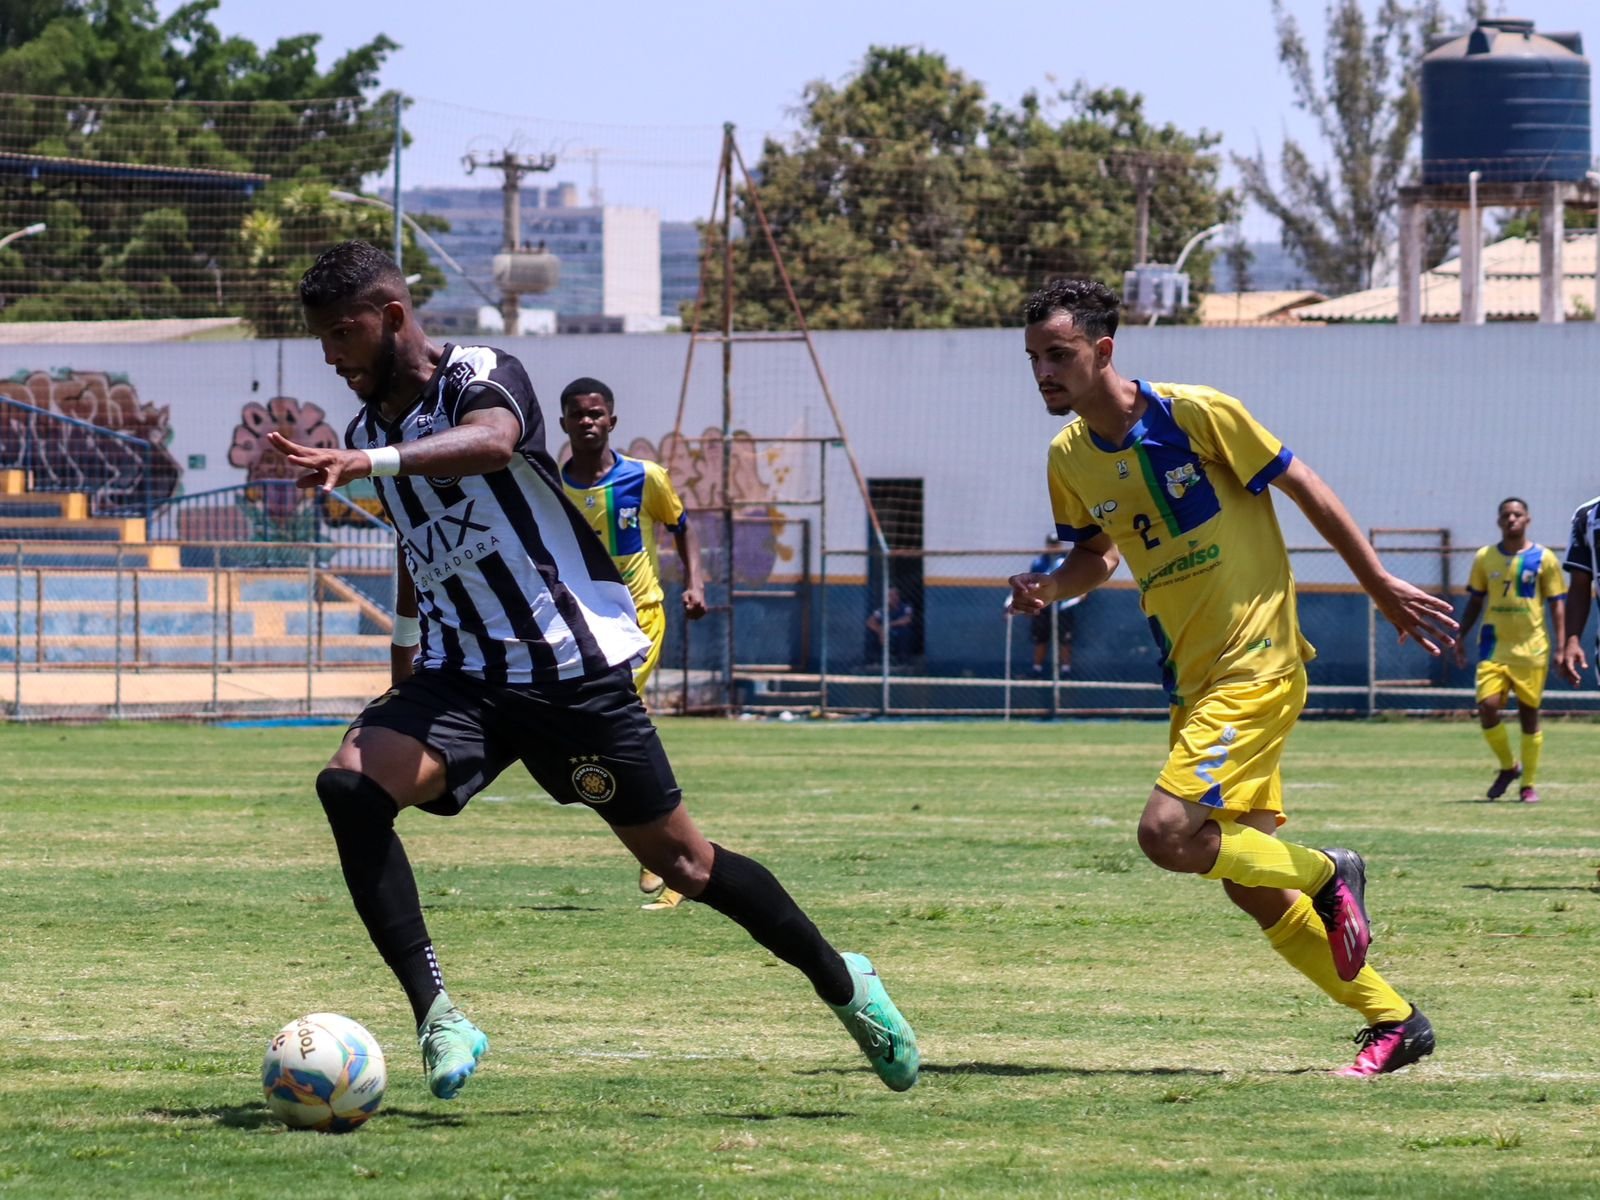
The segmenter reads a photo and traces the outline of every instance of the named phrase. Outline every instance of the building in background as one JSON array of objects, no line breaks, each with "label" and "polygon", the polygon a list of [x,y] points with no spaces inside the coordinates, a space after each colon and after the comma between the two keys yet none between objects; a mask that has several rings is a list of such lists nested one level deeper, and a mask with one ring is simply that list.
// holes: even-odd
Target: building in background
[{"label": "building in background", "polygon": [[1328,299],[1322,293],[1310,290],[1275,291],[1213,292],[1201,296],[1197,312],[1199,323],[1204,326],[1294,325],[1298,323],[1296,309]]},{"label": "building in background", "polygon": [[696,223],[689,221],[668,221],[662,223],[660,232],[661,262],[662,314],[667,317],[687,316],[698,294],[700,263],[700,232]]},{"label": "building in background", "polygon": [[[1537,321],[1540,317],[1541,261],[1537,239],[1508,238],[1483,248],[1483,315],[1487,321]],[[1596,233],[1591,230],[1569,231],[1564,239],[1560,288],[1566,320],[1593,320],[1600,291],[1596,278]],[[1400,302],[1398,286],[1386,286],[1353,293],[1294,309],[1293,317],[1309,322],[1397,322]],[[1458,322],[1462,316],[1462,259],[1454,257],[1423,273],[1420,283],[1421,319],[1425,322]]]},{"label": "building in background", "polygon": [[[524,311],[523,330],[529,332],[642,332],[674,327],[684,295],[693,300],[698,269],[698,237],[691,223],[662,223],[654,209],[615,205],[579,206],[577,186],[565,182],[548,189],[524,188],[518,246],[547,249],[560,260],[560,284]],[[435,235],[439,243],[479,285],[492,292],[492,259],[502,246],[503,199],[499,188],[416,188],[404,194],[406,211],[436,215],[450,222],[451,230]],[[448,286],[435,293],[419,313],[427,329],[444,333],[499,329],[500,317],[460,276],[447,272]],[[669,263],[673,275],[669,286],[664,271]]]}]

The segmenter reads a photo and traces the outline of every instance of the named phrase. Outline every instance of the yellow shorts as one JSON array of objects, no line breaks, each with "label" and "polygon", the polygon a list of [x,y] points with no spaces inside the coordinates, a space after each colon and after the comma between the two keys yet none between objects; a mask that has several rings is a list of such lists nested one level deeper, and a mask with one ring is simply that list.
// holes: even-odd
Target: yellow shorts
[{"label": "yellow shorts", "polygon": [[651,640],[651,647],[644,659],[633,668],[633,679],[635,690],[642,696],[646,683],[659,662],[665,639],[667,625],[663,606],[659,603],[645,606],[638,610],[637,618],[640,629]]},{"label": "yellow shorts", "polygon": [[1508,692],[1514,693],[1520,705],[1535,708],[1540,706],[1549,668],[1547,662],[1502,662],[1486,660],[1478,662],[1476,673],[1476,698],[1479,702],[1494,696],[1503,696]]},{"label": "yellow shorts", "polygon": [[1291,673],[1268,681],[1218,686],[1191,705],[1172,708],[1169,732],[1170,755],[1156,783],[1162,790],[1183,799],[1235,814],[1265,809],[1276,814],[1279,825],[1284,822],[1280,762],[1286,740],[1305,704],[1308,683],[1303,666]]}]

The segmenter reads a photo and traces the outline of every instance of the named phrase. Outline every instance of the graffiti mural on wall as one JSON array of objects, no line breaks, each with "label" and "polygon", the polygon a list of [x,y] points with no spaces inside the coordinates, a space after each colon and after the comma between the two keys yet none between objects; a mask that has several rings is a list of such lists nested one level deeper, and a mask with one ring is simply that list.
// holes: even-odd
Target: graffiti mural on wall
[{"label": "graffiti mural on wall", "polygon": [[341,497],[291,486],[302,473],[268,442],[267,435],[273,431],[298,444],[327,450],[342,445],[338,433],[327,423],[325,411],[318,405],[279,395],[262,404],[251,400],[243,405],[232,433],[228,464],[245,471],[246,483],[264,485],[246,489],[239,501],[239,516],[249,523],[248,536],[255,540],[321,540],[319,522],[332,525],[358,522],[359,517]]},{"label": "graffiti mural on wall", "polygon": [[[263,405],[252,400],[242,406],[238,422],[233,429],[228,461],[232,466],[243,469],[248,483],[266,480],[295,480],[300,473],[266,439],[272,431],[297,444],[320,449],[333,449],[340,445],[338,434],[326,423],[324,410],[313,403],[303,404],[293,397],[276,396]],[[283,489],[269,489],[274,492],[282,490],[286,496],[293,497],[293,493]]]},{"label": "graffiti mural on wall", "polygon": [[171,439],[168,408],[145,403],[124,374],[66,369],[53,371],[23,370],[0,381],[0,399],[17,402],[0,404],[0,469],[22,469],[30,472],[30,487],[39,491],[87,493],[95,514],[142,511],[176,494],[181,469],[166,448]]}]

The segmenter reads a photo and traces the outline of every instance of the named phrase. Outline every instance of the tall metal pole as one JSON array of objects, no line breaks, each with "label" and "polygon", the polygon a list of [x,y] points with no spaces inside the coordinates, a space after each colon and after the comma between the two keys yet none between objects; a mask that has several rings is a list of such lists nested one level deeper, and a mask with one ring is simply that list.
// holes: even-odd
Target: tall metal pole
[{"label": "tall metal pole", "polygon": [[[509,254],[516,252],[520,233],[520,173],[514,155],[507,149],[501,165],[504,174],[503,189],[503,227],[502,252]],[[502,318],[507,336],[516,336],[520,331],[520,298],[516,292],[505,291],[502,300]]]},{"label": "tall metal pole", "polygon": [[734,505],[731,490],[731,441],[733,430],[731,376],[733,337],[733,258],[731,237],[732,161],[735,126],[725,122],[722,172],[723,176],[723,210],[722,397],[721,492],[723,504],[723,542],[725,553],[725,579],[727,602],[724,662],[726,707],[731,714],[736,704],[734,673],[735,653],[735,616],[734,593],[735,582]]},{"label": "tall metal pole", "polygon": [[392,203],[394,219],[393,228],[393,259],[404,275],[403,248],[403,216],[401,186],[401,160],[403,141],[402,118],[403,103],[401,94],[397,92],[394,98],[393,143],[393,198]]},{"label": "tall metal pole", "polygon": [[1148,253],[1150,197],[1155,177],[1154,167],[1147,163],[1142,163],[1137,166],[1135,176],[1136,198],[1135,265],[1146,262]]},{"label": "tall metal pole", "polygon": [[[503,228],[501,252],[508,255],[516,252],[521,234],[520,217],[520,180],[523,173],[544,172],[553,169],[557,161],[552,154],[520,158],[508,147],[498,160],[479,161],[471,152],[461,160],[469,176],[480,166],[493,167],[503,172]],[[505,289],[502,293],[501,310],[505,332],[509,337],[519,334],[519,295]]]}]

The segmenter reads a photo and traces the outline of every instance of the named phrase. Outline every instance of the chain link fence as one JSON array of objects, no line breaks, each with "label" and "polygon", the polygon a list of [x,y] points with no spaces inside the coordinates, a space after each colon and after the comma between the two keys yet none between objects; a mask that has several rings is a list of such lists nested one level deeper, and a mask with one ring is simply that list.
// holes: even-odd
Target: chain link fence
[{"label": "chain link fence", "polygon": [[[1014,717],[1158,715],[1166,711],[1158,658],[1132,582],[1119,576],[1069,609],[1059,609],[1040,620],[1007,614],[1007,577],[1026,569],[1036,550],[1009,551],[894,552],[886,575],[882,556],[859,550],[831,550],[825,557],[825,578],[806,615],[813,663],[796,660],[784,672],[741,670],[742,704],[751,711]],[[1410,640],[1403,643],[1367,598],[1340,557],[1327,547],[1291,548],[1301,626],[1318,653],[1309,666],[1309,713],[1368,716],[1394,712],[1462,714],[1474,707],[1475,630],[1461,665],[1450,651],[1437,658]],[[1426,589],[1451,596],[1459,617],[1474,548],[1436,546],[1379,549],[1386,568]],[[1552,677],[1543,707],[1551,713],[1600,712],[1593,678],[1577,689]],[[886,640],[878,636],[872,616],[883,611],[891,586],[911,620]],[[1592,623],[1584,644],[1595,644]]]},{"label": "chain link fence", "polygon": [[[727,640],[733,641],[732,711],[772,716],[851,715],[1029,718],[1163,715],[1158,658],[1131,582],[1117,578],[1073,607],[1036,618],[1008,616],[1006,579],[1029,565],[1030,549],[895,553],[888,557],[856,549],[811,554],[810,538],[789,522],[784,541],[798,548],[794,571],[777,578],[735,577],[734,595],[713,575],[707,590],[712,614],[691,626],[681,617],[681,579],[667,570],[668,644],[645,699],[654,712],[728,711]],[[0,545],[0,703],[11,719],[350,715],[387,685],[393,545],[315,542],[165,542],[146,545],[16,541]],[[1335,553],[1325,548],[1291,549],[1302,627],[1316,649],[1307,713],[1318,715],[1465,714],[1473,708],[1474,632],[1464,664],[1396,639]],[[1431,547],[1381,550],[1387,568],[1434,591],[1448,578],[1458,615],[1474,548]],[[1593,678],[1577,689],[1552,677],[1543,708],[1553,715],[1600,712]],[[873,625],[891,586],[911,619],[881,639]],[[752,545],[776,536],[750,516]]]},{"label": "chain link fence", "polygon": [[388,685],[393,556],[391,546],[331,546],[326,543],[186,543],[86,545],[82,542],[19,541],[0,544],[0,667],[0,703],[12,720],[104,718],[349,715]]}]

